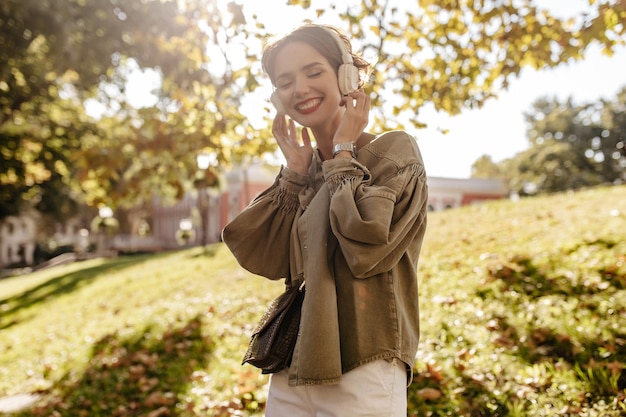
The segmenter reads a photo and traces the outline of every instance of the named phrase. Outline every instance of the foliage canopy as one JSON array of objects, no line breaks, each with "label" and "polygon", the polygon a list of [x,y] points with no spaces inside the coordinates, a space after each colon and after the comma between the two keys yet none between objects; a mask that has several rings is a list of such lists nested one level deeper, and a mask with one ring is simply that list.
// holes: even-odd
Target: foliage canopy
[{"label": "foliage canopy", "polygon": [[[61,2],[30,0],[5,0],[0,7],[0,127],[1,183],[0,218],[17,213],[23,201],[62,219],[75,210],[75,202],[114,207],[139,204],[155,193],[177,199],[190,187],[197,172],[194,156],[202,150],[213,152],[223,167],[275,150],[267,124],[255,124],[241,108],[260,85],[268,85],[258,62],[263,43],[271,36],[264,23],[236,1],[193,0],[72,0]],[[589,13],[570,19],[561,19],[527,1],[419,0],[405,2],[350,1],[333,5],[307,0],[287,0],[284,11],[307,9],[314,21],[339,19],[341,28],[352,34],[365,57],[376,57],[375,70],[369,89],[378,111],[373,114],[373,130],[423,126],[418,113],[426,104],[454,115],[464,108],[480,106],[504,87],[526,66],[543,68],[582,58],[591,42],[599,42],[608,54],[624,42],[625,1],[589,1]],[[155,104],[140,108],[132,105],[126,92],[132,70],[155,72],[161,81],[155,90]],[[96,101],[104,110],[97,118],[85,110]],[[272,110],[265,104],[256,107],[266,118]],[[212,167],[204,173],[213,177]]]},{"label": "foliage canopy", "polygon": [[596,103],[574,104],[571,98],[561,103],[558,99],[540,98],[534,103],[531,111],[527,113],[529,148],[511,158],[495,164],[487,157],[482,157],[473,165],[473,175],[479,177],[501,178],[507,182],[511,190],[522,195],[578,189],[603,184],[620,184],[626,182],[626,86],[617,95],[614,100],[601,100]]}]

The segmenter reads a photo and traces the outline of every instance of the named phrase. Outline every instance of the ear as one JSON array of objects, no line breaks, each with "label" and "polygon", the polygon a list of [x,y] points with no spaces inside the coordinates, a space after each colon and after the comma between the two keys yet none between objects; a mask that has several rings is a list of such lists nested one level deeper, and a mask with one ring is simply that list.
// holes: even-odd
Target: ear
[{"label": "ear", "polygon": [[276,92],[273,92],[270,98],[271,101],[278,113],[285,113],[285,108],[282,103],[282,102]]}]

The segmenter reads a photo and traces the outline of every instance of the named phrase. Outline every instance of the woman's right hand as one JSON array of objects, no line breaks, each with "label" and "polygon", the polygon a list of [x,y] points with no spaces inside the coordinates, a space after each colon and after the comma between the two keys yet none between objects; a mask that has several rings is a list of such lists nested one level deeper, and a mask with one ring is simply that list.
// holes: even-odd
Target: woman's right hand
[{"label": "woman's right hand", "polygon": [[302,175],[307,175],[312,158],[313,149],[311,143],[311,139],[310,134],[307,128],[302,128],[302,144],[299,139],[296,126],[294,121],[283,114],[279,113],[274,119],[272,128],[272,132],[286,160],[287,166],[289,169]]}]

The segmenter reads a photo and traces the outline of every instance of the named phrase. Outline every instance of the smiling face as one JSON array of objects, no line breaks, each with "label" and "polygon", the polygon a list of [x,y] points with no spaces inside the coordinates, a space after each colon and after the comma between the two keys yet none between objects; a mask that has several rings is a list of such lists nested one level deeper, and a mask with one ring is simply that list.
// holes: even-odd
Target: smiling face
[{"label": "smiling face", "polygon": [[276,52],[273,78],[275,81],[276,93],[281,101],[288,115],[301,125],[315,129],[334,125],[334,121],[338,122],[343,114],[342,97],[339,90],[336,72],[327,59],[313,47],[304,42],[293,41],[285,44]]}]

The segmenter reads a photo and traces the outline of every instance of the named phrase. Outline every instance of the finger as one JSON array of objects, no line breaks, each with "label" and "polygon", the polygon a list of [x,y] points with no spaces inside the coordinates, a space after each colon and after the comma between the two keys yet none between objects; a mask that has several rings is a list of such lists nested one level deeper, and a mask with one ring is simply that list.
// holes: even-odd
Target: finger
[{"label": "finger", "polygon": [[356,100],[360,100],[365,97],[366,97],[366,94],[365,94],[363,89],[360,89],[355,91],[350,95]]},{"label": "finger", "polygon": [[297,140],[297,129],[295,123],[293,119],[289,119],[288,134],[289,139],[293,142],[295,143],[299,142]]},{"label": "finger", "polygon": [[311,147],[311,141],[310,134],[308,128],[303,128],[302,132],[302,136],[303,144],[306,148]]},{"label": "finger", "polygon": [[285,117],[284,116],[280,117],[276,117],[274,120],[274,123],[272,127],[272,132],[283,154],[287,151],[289,146],[288,135],[285,122]]},{"label": "finger", "polygon": [[354,98],[355,103],[355,107],[359,110],[364,110],[365,108],[369,109],[371,103],[371,99],[368,95],[364,94],[363,90],[360,90],[360,91]]},{"label": "finger", "polygon": [[348,96],[353,97],[351,98],[356,99],[361,96],[365,95],[364,92],[363,88],[361,88],[348,93]]},{"label": "finger", "polygon": [[363,97],[359,100],[358,101],[359,104],[361,109],[366,110],[364,109],[369,109],[371,104],[371,98],[367,95],[363,95]]},{"label": "finger", "polygon": [[282,134],[286,133],[285,130],[285,116],[283,115],[277,115],[274,119],[272,127],[272,132],[275,136],[279,136]]},{"label": "finger", "polygon": [[286,135],[281,133],[282,134],[275,134],[276,141],[280,150],[285,157],[288,158],[288,155],[292,152],[292,148]]},{"label": "finger", "polygon": [[275,137],[276,135],[276,139],[283,140],[285,140],[289,134],[287,130],[287,125],[285,122],[285,116],[283,115],[274,119],[274,125],[272,129],[272,134],[273,132]]},{"label": "finger", "polygon": [[343,98],[344,106],[348,109],[354,108],[354,98],[353,94],[355,93],[350,93],[349,95],[345,95]]},{"label": "finger", "polygon": [[354,91],[350,93],[348,97],[350,97],[352,100],[349,101],[354,105],[351,107],[356,108],[361,108],[365,105],[369,105],[369,96],[365,93],[363,88]]}]

